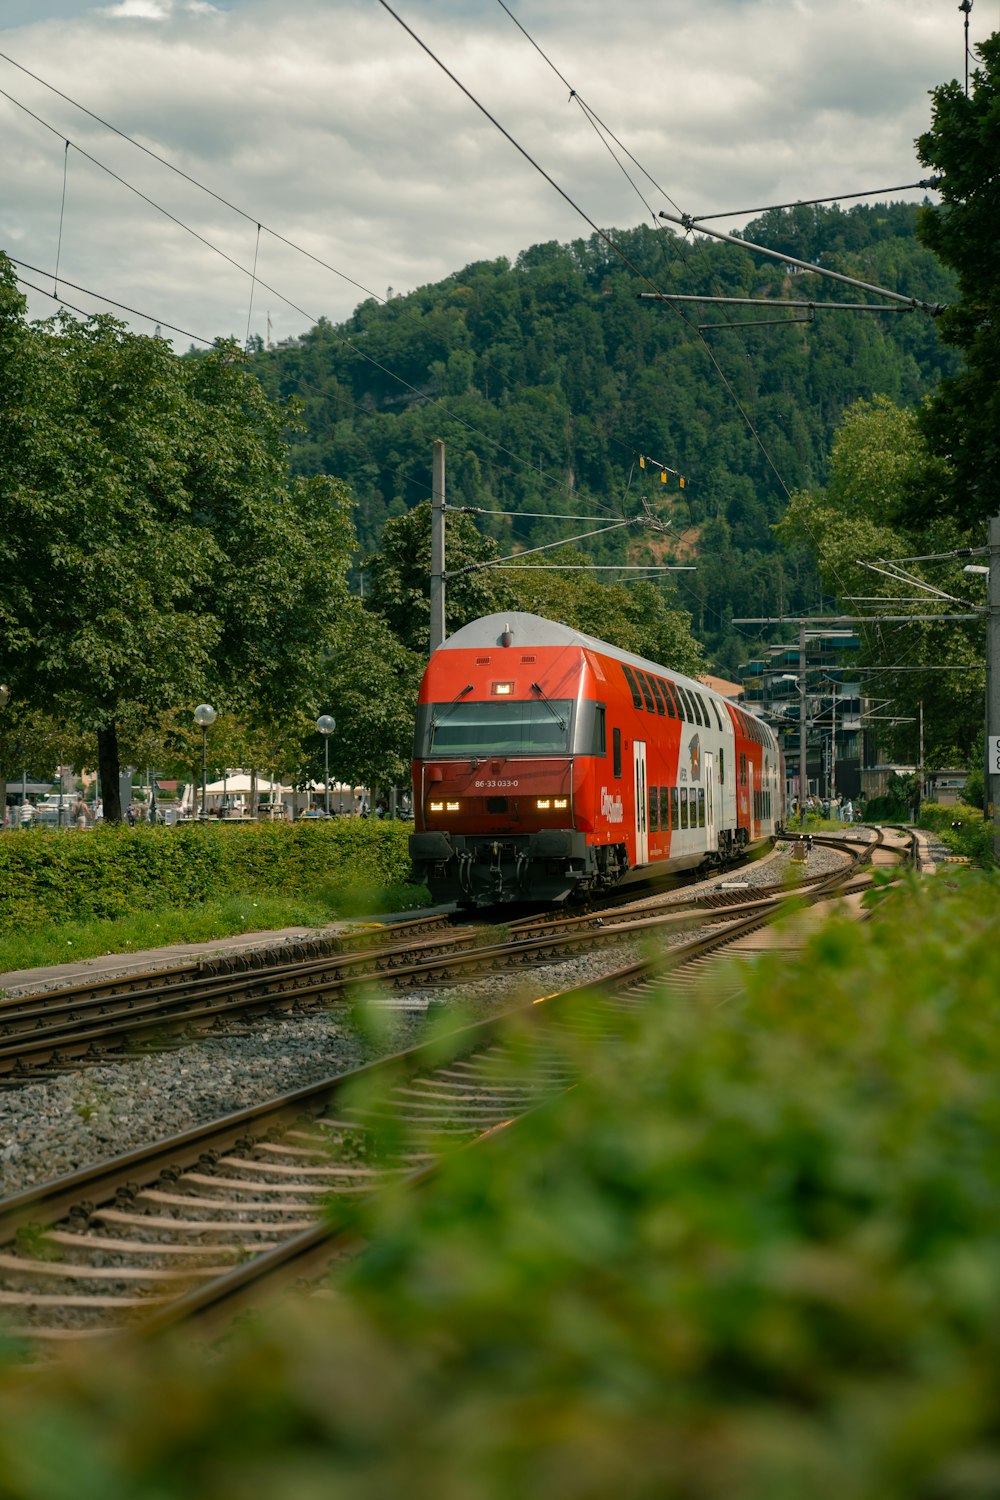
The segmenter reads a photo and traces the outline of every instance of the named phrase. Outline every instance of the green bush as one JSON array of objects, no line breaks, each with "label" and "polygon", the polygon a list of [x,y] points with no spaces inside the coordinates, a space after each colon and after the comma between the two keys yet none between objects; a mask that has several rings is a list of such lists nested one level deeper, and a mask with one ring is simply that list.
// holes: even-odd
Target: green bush
[{"label": "green bush", "polygon": [[408,879],[407,826],[397,821],[346,819],[288,824],[196,824],[173,827],[100,826],[85,832],[73,829],[13,832],[0,837],[0,933],[48,922],[117,918],[142,910],[185,906],[214,898],[261,893],[299,895],[323,885],[379,888]]},{"label": "green bush", "polygon": [[887,897],[876,923],[827,926],[799,959],[763,959],[744,971],[741,1003],[665,995],[611,1028],[581,1027],[552,1047],[574,1088],[476,1151],[457,1151],[427,1191],[382,1200],[361,1217],[369,1248],[346,1268],[338,1297],[288,1305],[199,1356],[184,1336],[95,1358],[93,1345],[54,1373],[0,1375],[0,1492],[14,1500],[239,1500],[274,1491],[289,1499],[509,1500],[988,1500],[1000,1493],[1000,1032],[994,1019],[1000,984],[997,877],[963,870]]},{"label": "green bush", "polygon": [[941,840],[957,854],[969,857],[985,869],[993,866],[993,823],[984,819],[980,809],[964,804],[949,806],[925,802],[921,808],[918,826],[936,833]]},{"label": "green bush", "polygon": [[864,817],[867,822],[903,823],[909,820],[912,809],[898,799],[888,795],[871,797],[864,805]]}]

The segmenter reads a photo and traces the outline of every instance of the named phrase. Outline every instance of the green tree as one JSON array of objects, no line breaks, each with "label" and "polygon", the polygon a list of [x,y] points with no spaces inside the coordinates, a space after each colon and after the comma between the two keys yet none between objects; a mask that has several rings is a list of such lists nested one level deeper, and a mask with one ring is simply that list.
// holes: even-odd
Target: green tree
[{"label": "green tree", "polygon": [[[386,621],[396,638],[409,650],[426,658],[429,647],[430,609],[431,503],[423,502],[404,515],[385,524],[379,552],[369,560],[371,587],[368,606]],[[514,597],[504,574],[482,565],[502,555],[493,540],[481,536],[470,518],[449,511],[446,518],[446,568],[449,573],[446,590],[446,631],[448,635],[472,619],[514,606]]]},{"label": "green tree", "polygon": [[545,555],[550,559],[574,569],[563,573],[532,565],[529,558],[518,571],[508,575],[519,609],[556,619],[588,634],[681,672],[695,675],[706,670],[704,650],[692,636],[690,616],[656,586],[645,582],[632,585],[600,583],[594,575],[578,570],[588,562],[585,555],[567,547]]},{"label": "green tree", "polygon": [[[330,742],[330,770],[340,780],[373,788],[408,785],[412,757],[416,699],[426,655],[402,644],[382,617],[352,600],[341,622],[336,647],[320,674],[325,709],[336,717],[337,729]],[[322,748],[314,742],[312,759],[313,775],[318,775],[323,764]]]},{"label": "green tree", "polygon": [[[946,469],[927,449],[917,415],[881,397],[853,404],[833,441],[830,482],[825,490],[796,492],[778,531],[786,546],[806,549],[815,557],[825,592],[844,600],[846,613],[926,616],[954,611],[953,605],[866,568],[863,563],[945,553],[963,545],[966,539],[953,523],[940,519],[929,529],[912,526],[912,497],[940,488]],[[862,627],[860,664],[881,669],[877,677],[868,679],[872,696],[891,700],[897,714],[914,722],[880,738],[892,754],[901,758],[917,759],[916,721],[923,703],[927,763],[946,764],[958,755],[964,764],[972,756],[982,724],[982,626],[916,619]],[[914,577],[961,599],[968,596],[959,558],[949,564],[907,564]],[[939,664],[968,668],[968,672],[896,671],[892,668]],[[854,608],[851,598],[880,599],[881,604]],[[927,601],[914,608],[902,601],[915,595]]]},{"label": "green tree", "polygon": [[108,316],[76,321],[64,313],[43,325],[28,325],[8,261],[0,262],[0,378],[8,408],[0,436],[0,621],[10,685],[21,699],[58,710],[68,723],[95,733],[107,816],[118,818],[119,732],[132,736],[165,708],[210,697],[218,706],[256,704],[287,712],[311,692],[313,670],[346,599],[344,573],[353,537],[346,489],[332,480],[288,480],[285,436],[292,414],[268,401],[233,345],[222,345],[200,360],[177,360],[164,340],[134,335]]},{"label": "green tree", "polygon": [[919,159],[940,174],[941,205],[924,208],[919,227],[920,239],[959,275],[959,298],[938,319],[942,338],[962,351],[966,365],[960,373],[943,379],[921,415],[921,426],[933,450],[948,460],[951,481],[943,491],[927,490],[921,510],[923,516],[952,515],[964,527],[980,526],[1000,505],[1000,327],[1000,172],[1000,32],[977,47],[983,65],[974,71],[969,96],[956,80],[934,90],[931,128],[917,141]]}]

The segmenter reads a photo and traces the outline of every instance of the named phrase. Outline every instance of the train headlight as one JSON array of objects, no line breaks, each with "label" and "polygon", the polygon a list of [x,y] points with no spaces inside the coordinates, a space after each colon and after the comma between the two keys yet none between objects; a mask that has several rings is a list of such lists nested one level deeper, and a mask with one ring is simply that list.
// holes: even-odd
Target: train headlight
[{"label": "train headlight", "polygon": [[457,801],[448,801],[446,804],[446,810],[450,812],[457,812],[460,808],[460,802],[456,800]]},{"label": "train headlight", "polygon": [[551,799],[536,799],[536,810],[549,810],[551,806]]},{"label": "train headlight", "polygon": [[568,806],[568,798],[555,798],[553,804],[554,808],[559,809],[566,809]]},{"label": "train headlight", "polygon": [[431,801],[429,804],[429,812],[440,812],[444,810],[444,803],[440,801]]}]

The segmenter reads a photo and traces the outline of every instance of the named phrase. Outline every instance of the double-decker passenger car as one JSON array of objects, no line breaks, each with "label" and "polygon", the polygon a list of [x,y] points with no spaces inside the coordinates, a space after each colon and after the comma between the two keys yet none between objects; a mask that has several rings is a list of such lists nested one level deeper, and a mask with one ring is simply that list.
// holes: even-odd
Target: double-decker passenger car
[{"label": "double-decker passenger car", "polygon": [[473,905],[516,900],[548,902],[660,873],[724,862],[774,834],[781,821],[784,774],[780,751],[771,729],[701,683],[555,622],[527,613],[489,615],[462,627],[431,655],[419,695],[413,770],[415,830],[409,842],[415,878],[427,884],[435,898]]}]

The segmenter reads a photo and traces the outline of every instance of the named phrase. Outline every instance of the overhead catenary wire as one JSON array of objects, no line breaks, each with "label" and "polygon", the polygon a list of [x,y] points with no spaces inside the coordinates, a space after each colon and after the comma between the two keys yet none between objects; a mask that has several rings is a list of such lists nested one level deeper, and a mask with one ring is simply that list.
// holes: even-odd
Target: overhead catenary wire
[{"label": "overhead catenary wire", "polygon": [[54,295],[58,295],[59,273],[67,191],[68,161],[70,143],[68,138],[65,142],[62,187],[55,268],[53,281]]},{"label": "overhead catenary wire", "polygon": [[[728,329],[736,330],[749,364],[750,354],[738,330],[745,326],[756,328],[764,326],[759,318],[748,324],[738,323],[726,318],[722,323],[693,325],[695,330],[701,339],[703,345],[732,399],[746,422],[749,429],[785,494],[790,500],[790,492],[774,463],[758,432],[711,349],[707,335]],[[570,98],[576,100],[593,124],[597,118],[581,98],[577,90],[571,87],[568,81],[544,51],[530,35],[521,23],[511,13],[503,0],[497,1],[543,58],[563,84],[570,88]],[[680,211],[678,205],[627,150],[613,137],[621,148],[671,204]],[[628,173],[624,174],[645,206],[649,209],[649,204],[643,195],[639,192]],[[776,319],[775,323],[788,324],[794,322],[804,322],[806,319]],[[682,317],[682,321],[689,322],[677,308],[667,300],[672,312]],[[721,626],[727,623],[717,610],[712,612]],[[698,603],[703,610],[705,602],[699,598]],[[601,129],[607,130],[602,121]]]},{"label": "overhead catenary wire", "polygon": [[[258,223],[257,216],[235,204],[134,137],[105,119],[74,98],[22,64],[5,52],[0,51],[0,58],[120,138],[231,211],[251,223]],[[262,225],[264,231],[372,298],[382,302],[387,300],[341,270],[269,226]]]},{"label": "overhead catenary wire", "polygon": [[891,193],[919,189],[936,189],[943,179],[935,176],[918,182],[871,190],[865,190],[805,199],[797,199],[789,202],[742,209],[721,211],[710,214],[686,216],[695,224],[714,219],[737,217],[829,203],[835,203],[852,199],[878,197]]},{"label": "overhead catenary wire", "polygon": [[[212,347],[216,341],[169,323],[160,317],[140,310],[109,298],[101,293],[62,278],[61,285],[83,293],[124,311],[197,342]],[[62,296],[38,286],[21,276],[16,276],[19,283],[59,303],[84,318],[90,318],[92,314],[67,302]],[[7,258],[13,264],[43,276],[49,273],[9,254]]]},{"label": "overhead catenary wire", "polygon": [[[496,118],[453,72],[385,0],[377,1],[469,100],[593,230],[598,237],[629,267],[638,278],[655,291],[661,291],[644,272],[637,267],[621,247],[594,221]],[[674,308],[674,312],[698,338],[758,445],[783,492],[790,499],[791,493],[732,384],[720,365],[708,342],[679,310]]]},{"label": "overhead catenary wire", "polygon": [[[98,168],[191,236],[251,280],[251,284],[258,286],[270,292],[288,307],[297,312],[309,323],[314,325],[319,321],[317,317],[302,307],[275,287],[255,276],[255,267],[242,266],[237,260],[174,214],[158,203],[104,163],[71,140],[67,144]],[[358,343],[333,328],[333,336],[355,355],[410,392],[422,402],[430,400],[427,394],[369,354]],[[494,437],[478,428],[467,419],[449,410],[443,403],[439,403],[449,417],[467,431],[487,443],[498,452],[504,454],[516,464],[534,470],[534,464],[508,448]],[[214,341],[205,339],[201,336],[189,334],[162,317],[153,318],[147,314],[138,312],[122,302],[78,285],[64,281],[64,285],[75,285],[75,289],[80,290],[97,297],[109,305],[156,322],[161,326],[194,338],[199,342],[211,345]],[[1,88],[0,97],[4,97],[49,132],[63,138],[58,130],[34,111]],[[568,490],[565,482],[544,471],[538,471],[538,479],[544,479],[549,488],[563,493]],[[141,143],[133,142],[131,137],[109,125],[108,128],[143,150]],[[208,188],[203,189],[228,207],[234,207],[225,199]],[[198,186],[202,186],[188,174],[181,172],[181,176]],[[250,219],[257,225],[259,242],[259,234],[264,227],[261,222]],[[85,317],[89,315],[81,308],[72,308]],[[243,217],[250,218],[243,210],[233,209]],[[294,248],[299,249],[289,240],[284,241]],[[612,507],[605,507],[607,513],[613,513]],[[44,289],[31,287],[45,295]],[[163,162],[155,153],[147,152]],[[326,266],[326,262],[318,261],[319,264]],[[327,267],[333,271],[337,268]],[[6,56],[0,52],[0,57]],[[165,166],[170,164],[164,161]],[[319,259],[313,256],[313,260]]]},{"label": "overhead catenary wire", "polygon": [[[907,296],[790,255],[720,231],[706,228],[700,232],[737,247],[772,258],[799,268],[876,294],[927,312],[936,315],[945,310],[943,304],[930,304],[920,299]],[[689,232],[696,227],[689,215],[672,215],[661,209],[658,216],[667,221],[679,224]]]},{"label": "overhead catenary wire", "polygon": [[[353,285],[370,297],[381,302],[386,300],[327,261],[265,224],[259,219],[189,173],[178,167],[163,156],[88,107],[35,72],[29,69],[5,52],[0,52],[0,58],[129,144],[235,213],[257,226],[258,247],[261,232],[267,233],[317,264]],[[488,434],[482,432],[462,418],[454,417],[467,429],[516,462],[527,463]],[[255,281],[254,271],[241,266],[217,247],[179,220],[175,220],[179,226],[197,237],[211,250],[221,255],[244,274],[249,275]],[[258,282],[267,290],[271,291],[289,307],[313,323],[317,320],[303,308],[266,283]],[[73,142],[67,142],[67,149],[71,143],[77,151],[132,191],[139,191]],[[58,134],[54,127],[5,91],[0,90],[0,94],[46,128]],[[135,311],[126,304],[87,288],[78,288],[110,305],[125,311]],[[374,361],[370,361],[385,374],[407,386],[409,384],[392,372]],[[564,483],[553,476],[545,475],[546,480],[551,487],[561,490],[565,489]],[[160,326],[183,332],[165,318],[160,317],[155,320]],[[372,358],[341,336],[337,336],[363,358],[370,360]],[[137,194],[160,212],[168,213],[145,194]],[[185,334],[189,337],[196,337],[199,342],[212,343],[199,336]],[[136,312],[135,316],[148,317],[148,315]],[[82,309],[72,309],[86,315]],[[672,202],[668,194],[664,193],[667,200]],[[581,99],[581,106],[588,109]]]}]

